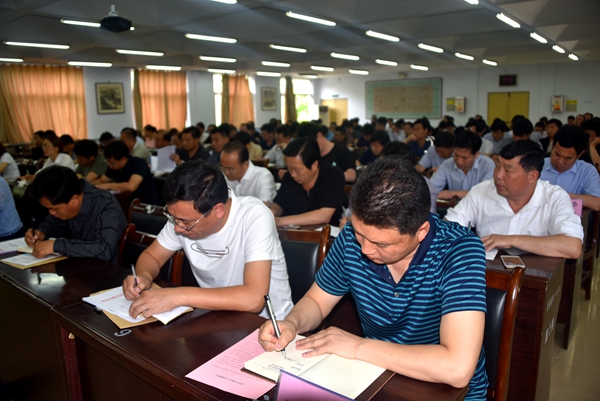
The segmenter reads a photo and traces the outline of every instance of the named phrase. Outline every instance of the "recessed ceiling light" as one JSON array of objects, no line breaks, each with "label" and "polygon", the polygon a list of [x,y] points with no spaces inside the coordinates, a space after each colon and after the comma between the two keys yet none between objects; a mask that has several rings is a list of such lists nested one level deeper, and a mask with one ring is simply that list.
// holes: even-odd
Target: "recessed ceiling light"
[{"label": "recessed ceiling light", "polygon": [[312,65],[310,68],[313,70],[322,71],[333,72],[334,70],[335,69],[331,67],[319,66]]},{"label": "recessed ceiling light", "polygon": [[293,52],[302,53],[306,53],[308,49],[294,47],[277,45],[273,44],[270,44],[270,47],[274,49],[279,50]]},{"label": "recessed ceiling light", "polygon": [[272,77],[280,77],[281,75],[281,73],[275,72],[257,71],[257,75],[261,76]]},{"label": "recessed ceiling light", "polygon": [[208,73],[209,72],[217,74],[235,74],[236,72],[236,70],[226,69],[208,69]]},{"label": "recessed ceiling light", "polygon": [[212,0],[212,1],[228,4],[236,4],[237,2],[237,0]]},{"label": "recessed ceiling light", "polygon": [[477,5],[479,4],[479,0],[466,0],[464,1],[472,5]]},{"label": "recessed ceiling light", "polygon": [[484,59],[481,61],[485,64],[492,66],[497,66],[497,62],[490,60]]},{"label": "recessed ceiling light", "polygon": [[309,74],[302,74],[299,76],[309,79],[317,79],[318,77],[317,75]]},{"label": "recessed ceiling light", "polygon": [[112,66],[112,63],[98,62],[92,62],[74,61],[70,61],[69,60],[68,65],[75,66],[96,67],[103,67],[107,68]]},{"label": "recessed ceiling light", "polygon": [[178,66],[171,66],[151,65],[146,65],[146,68],[152,70],[159,70],[176,71],[180,71],[182,67]]},{"label": "recessed ceiling light", "polygon": [[334,52],[330,53],[330,55],[335,58],[342,59],[344,59],[356,61],[360,59],[360,57],[355,55],[342,54]]},{"label": "recessed ceiling light", "polygon": [[438,47],[433,46],[424,44],[425,43],[419,43],[418,46],[419,48],[430,51],[438,53],[443,53],[443,49]]},{"label": "recessed ceiling light", "polygon": [[547,43],[547,40],[543,37],[534,32],[531,32],[529,36],[541,43]]},{"label": "recessed ceiling light", "polygon": [[427,66],[411,64],[410,67],[413,69],[425,71],[429,70]]},{"label": "recessed ceiling light", "polygon": [[456,57],[472,61],[474,60],[474,57],[466,54],[461,54],[463,53],[456,52],[455,55]]},{"label": "recessed ceiling light", "polygon": [[164,53],[162,52],[141,51],[133,50],[119,49],[116,49],[116,52],[122,54],[140,55],[145,56],[154,56],[159,57],[164,55]]},{"label": "recessed ceiling light", "polygon": [[337,24],[336,23],[332,21],[314,17],[308,16],[301,14],[295,13],[289,10],[286,14],[288,17],[307,21],[324,25],[330,26],[334,26]]},{"label": "recessed ceiling light", "polygon": [[362,75],[368,75],[369,73],[369,71],[365,70],[361,70],[349,69],[349,71],[351,74]]},{"label": "recessed ceiling light", "polygon": [[578,56],[577,56],[574,54],[570,54],[567,56],[571,59],[576,61],[579,60]]},{"label": "recessed ceiling light", "polygon": [[377,38],[394,42],[399,42],[400,40],[399,38],[394,36],[381,33],[370,30],[368,30],[365,35]]},{"label": "recessed ceiling light", "polygon": [[236,39],[230,38],[213,36],[194,34],[187,33],[185,36],[190,39],[209,41],[219,42],[224,43],[236,43],[237,41]]},{"label": "recessed ceiling light", "polygon": [[265,66],[280,67],[289,67],[292,65],[289,63],[280,62],[266,61],[262,61],[261,64]]},{"label": "recessed ceiling light", "polygon": [[198,58],[204,61],[224,62],[227,63],[233,63],[237,61],[236,58],[217,57],[209,56],[202,56],[202,55]]},{"label": "recessed ceiling light", "polygon": [[90,22],[73,20],[65,19],[61,19],[61,23],[65,24],[83,26],[99,28],[101,26],[99,22]]},{"label": "recessed ceiling light", "polygon": [[23,62],[23,59],[17,58],[0,58],[0,62]]},{"label": "recessed ceiling light", "polygon": [[565,53],[565,50],[559,46],[557,45],[555,45],[551,48],[557,52],[562,53],[560,54]]},{"label": "recessed ceiling light", "polygon": [[398,64],[397,62],[393,61],[386,60],[380,59],[375,59],[376,63],[383,65],[393,66],[397,66]]},{"label": "recessed ceiling light", "polygon": [[520,28],[520,24],[512,19],[508,17],[502,13],[498,13],[496,16],[497,18],[510,26],[514,28]]},{"label": "recessed ceiling light", "polygon": [[38,43],[20,42],[8,41],[3,42],[8,45],[18,46],[31,47],[45,48],[56,49],[68,49],[71,47],[67,45],[46,44]]}]

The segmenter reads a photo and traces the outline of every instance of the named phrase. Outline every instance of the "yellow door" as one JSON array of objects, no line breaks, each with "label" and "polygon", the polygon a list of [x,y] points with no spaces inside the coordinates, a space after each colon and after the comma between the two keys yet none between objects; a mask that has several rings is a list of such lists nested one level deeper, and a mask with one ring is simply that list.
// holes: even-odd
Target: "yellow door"
[{"label": "yellow door", "polygon": [[494,119],[499,118],[509,124],[512,119],[515,115],[523,115],[528,118],[529,114],[529,92],[502,92],[500,93],[488,93],[488,113],[487,120],[488,124],[492,123]]},{"label": "yellow door", "polygon": [[325,105],[329,107],[329,121],[323,121],[323,125],[324,124],[328,126],[330,122],[336,122],[339,126],[343,120],[348,118],[348,99],[327,99],[325,100],[321,100],[321,105]]}]

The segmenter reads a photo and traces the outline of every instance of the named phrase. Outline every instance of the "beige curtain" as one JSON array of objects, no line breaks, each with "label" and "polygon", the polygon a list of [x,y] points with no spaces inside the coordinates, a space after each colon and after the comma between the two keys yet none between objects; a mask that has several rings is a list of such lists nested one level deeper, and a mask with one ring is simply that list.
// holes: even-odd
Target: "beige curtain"
[{"label": "beige curtain", "polygon": [[249,87],[248,81],[246,77],[242,75],[238,75],[234,76],[229,76],[228,84],[229,102],[229,117],[228,122],[235,125],[237,128],[241,124],[254,119],[254,111],[252,97]]},{"label": "beige curtain", "polygon": [[83,73],[81,68],[62,66],[22,65],[1,65],[0,70],[0,141],[16,143],[32,141],[33,132],[40,130],[54,130],[58,135],[69,134],[75,139],[82,139],[87,137],[87,124]]},{"label": "beige curtain", "polygon": [[224,74],[222,77],[222,88],[221,113],[221,117],[222,123],[230,123],[230,105],[229,82],[229,75]]},{"label": "beige curtain", "polygon": [[293,89],[293,85],[292,78],[288,76],[285,78],[286,82],[285,106],[284,111],[284,119],[285,119],[284,123],[290,120],[297,121],[297,114],[295,96]]},{"label": "beige curtain", "polygon": [[186,76],[183,72],[140,70],[138,73],[137,85],[134,90],[139,92],[140,105],[137,105],[135,101],[137,94],[134,94],[134,103],[136,106],[136,123],[142,122],[141,126],[137,125],[137,129],[141,129],[145,125],[149,124],[161,129],[166,129],[175,128],[179,130],[183,130],[187,114],[187,101]]}]

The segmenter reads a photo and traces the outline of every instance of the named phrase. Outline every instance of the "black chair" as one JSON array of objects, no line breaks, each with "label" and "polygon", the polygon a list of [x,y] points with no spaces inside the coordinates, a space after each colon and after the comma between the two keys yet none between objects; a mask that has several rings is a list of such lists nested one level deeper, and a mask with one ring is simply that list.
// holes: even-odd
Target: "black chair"
[{"label": "black chair", "polygon": [[137,197],[131,203],[128,211],[127,218],[128,223],[135,224],[138,231],[154,235],[158,235],[167,222],[167,218],[163,215],[163,207],[161,206],[141,203]]},{"label": "black chair", "polygon": [[486,270],[486,290],[487,312],[485,324],[484,345],[486,360],[486,369],[489,381],[487,400],[502,401],[507,399],[509,381],[510,367],[513,339],[519,295],[524,276],[524,268],[516,267],[510,274],[500,271],[495,271],[490,269]]},{"label": "black chair", "polygon": [[285,257],[292,294],[292,300],[295,304],[300,300],[312,285],[314,281],[314,276],[322,264],[327,251],[330,232],[330,226],[326,224],[321,231],[303,230],[278,230],[279,235]]},{"label": "black chair", "polygon": [[[129,268],[132,264],[136,264],[139,257],[144,251],[148,247],[153,243],[157,236],[137,231],[135,224],[129,224],[121,237],[119,257],[119,265]],[[173,274],[181,270],[184,254],[182,250],[177,252],[162,266],[158,277],[168,282],[173,282]]]},{"label": "black chair", "polygon": [[457,204],[460,199],[457,195],[453,195],[451,199],[436,199],[436,206],[437,212],[441,220],[442,219],[443,219],[446,214],[448,209],[453,207]]},{"label": "black chair", "polygon": [[600,213],[590,209],[589,220],[586,227],[585,221],[581,223],[584,225],[585,233],[584,246],[582,258],[582,268],[581,285],[584,289],[585,293],[585,299],[590,301],[591,295],[591,290],[593,278],[593,272],[597,256],[598,238],[600,227]]}]

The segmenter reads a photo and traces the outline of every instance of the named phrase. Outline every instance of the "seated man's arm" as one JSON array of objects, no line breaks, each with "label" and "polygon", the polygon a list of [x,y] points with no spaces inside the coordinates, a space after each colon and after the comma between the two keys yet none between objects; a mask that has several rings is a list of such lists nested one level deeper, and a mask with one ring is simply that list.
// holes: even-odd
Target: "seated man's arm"
[{"label": "seated man's arm", "polygon": [[92,171],[90,171],[84,178],[89,182],[91,183],[96,181],[97,179],[98,181],[99,176],[98,174]]},{"label": "seated man's arm", "polygon": [[102,184],[111,183],[113,180],[114,179],[107,177],[105,174],[103,175],[92,183],[94,185],[99,188],[98,184]]},{"label": "seated man's arm", "polygon": [[99,188],[108,190],[112,190],[134,192],[138,188],[142,181],[143,177],[137,174],[133,174],[127,182],[115,183],[116,182],[103,183],[96,185]]},{"label": "seated man's arm", "polygon": [[[281,227],[291,225],[307,225],[328,224],[336,210],[337,209],[333,208],[324,207],[319,209],[304,213],[296,215],[292,215],[283,217],[275,217],[276,227]],[[275,204],[271,204],[272,209],[274,205],[279,206]]]},{"label": "seated man's arm", "polygon": [[[54,247],[55,239],[50,240],[49,238],[53,238],[59,237],[65,233],[68,229],[68,223],[65,221],[49,215],[36,229],[34,233],[29,229],[25,237],[26,243],[33,248],[32,255],[37,258],[41,258],[49,255],[55,252]],[[37,240],[33,241],[33,235],[38,234]]]},{"label": "seated man's arm", "polygon": [[350,168],[344,171],[345,182],[354,182],[356,179],[356,171],[354,168]]},{"label": "seated man's arm", "polygon": [[486,250],[490,250],[494,248],[505,249],[512,247],[528,252],[543,256],[577,259],[580,255],[582,250],[582,243],[581,239],[561,234],[546,236],[508,235],[500,235],[494,234],[481,238]]},{"label": "seated man's arm", "polygon": [[583,206],[591,209],[595,211],[600,211],[600,198],[592,195],[579,194],[575,194],[569,193],[570,198],[573,199],[582,199],[583,201]]}]

